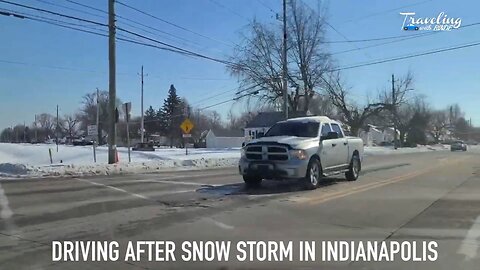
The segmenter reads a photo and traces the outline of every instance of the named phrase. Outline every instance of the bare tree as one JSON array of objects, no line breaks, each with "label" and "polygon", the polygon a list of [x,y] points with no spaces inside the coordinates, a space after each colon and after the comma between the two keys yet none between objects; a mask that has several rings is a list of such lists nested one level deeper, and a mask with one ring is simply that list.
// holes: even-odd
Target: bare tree
[{"label": "bare tree", "polygon": [[45,136],[47,138],[51,135],[53,135],[56,125],[56,121],[55,117],[51,115],[46,113],[43,113],[39,115],[37,119],[40,129],[44,130]]},{"label": "bare tree", "polygon": [[341,80],[339,72],[331,74],[329,81],[325,80],[327,84],[326,91],[329,96],[332,103],[340,113],[341,121],[347,124],[350,129],[350,133],[357,136],[360,130],[365,124],[368,118],[379,114],[385,107],[385,103],[378,101],[370,101],[368,100],[362,105],[349,98],[349,91]]},{"label": "bare tree", "polygon": [[69,137],[67,138],[71,143],[71,141],[76,134],[78,130],[78,126],[77,125],[79,122],[78,115],[75,115],[71,114],[69,115],[65,115],[62,121],[61,122],[61,126],[63,130],[67,135]]},{"label": "bare tree", "polygon": [[[289,21],[289,55],[294,60],[290,67],[289,77],[290,83],[295,87],[295,92],[290,103],[294,110],[307,111],[311,100],[315,94],[314,88],[325,85],[322,77],[331,67],[331,58],[324,45],[326,24],[324,11],[318,10],[318,13],[311,9],[300,1],[293,0],[288,3],[290,3],[291,15]],[[303,98],[302,107],[299,106],[299,100]]]},{"label": "bare tree", "polygon": [[[97,104],[97,92],[93,92],[87,94],[83,96],[82,105],[80,109],[80,113],[78,114],[78,118],[81,123],[79,129],[86,130],[88,125],[92,125],[96,124]],[[100,105],[99,114],[98,139],[98,142],[102,142],[102,131],[106,131],[108,119],[109,118],[108,111],[108,102],[109,96],[107,91],[99,91],[99,107]],[[119,110],[120,118],[122,113],[121,102],[118,98],[116,101],[116,105]]]},{"label": "bare tree", "polygon": [[448,124],[448,115],[446,111],[444,110],[438,110],[432,112],[429,119],[429,131],[430,135],[434,138],[436,144],[437,143],[438,143],[442,135],[445,135],[447,130]]},{"label": "bare tree", "polygon": [[249,112],[244,112],[239,115],[234,115],[232,111],[230,111],[228,116],[229,122],[227,128],[232,129],[240,129],[244,128],[247,124],[249,122],[257,115],[257,113]]},{"label": "bare tree", "polygon": [[332,118],[336,118],[338,113],[329,96],[325,95],[315,94],[310,101],[308,111],[314,115],[318,115],[327,116]]},{"label": "bare tree", "polygon": [[[291,0],[289,7],[287,34],[288,38],[288,83],[294,90],[287,95],[290,111],[307,111],[310,102],[314,95],[315,89],[321,87],[323,83],[321,76],[330,68],[330,56],[326,51],[324,44],[325,36],[325,14],[319,14],[306,6],[300,1]],[[250,33],[243,36],[243,43],[236,47],[234,56],[230,60],[235,64],[228,67],[229,71],[241,81],[242,90],[239,94],[240,97],[249,98],[254,94],[259,101],[274,105],[279,105],[283,99],[282,84],[282,40],[283,34],[280,28],[266,25],[253,21],[249,26]]]}]

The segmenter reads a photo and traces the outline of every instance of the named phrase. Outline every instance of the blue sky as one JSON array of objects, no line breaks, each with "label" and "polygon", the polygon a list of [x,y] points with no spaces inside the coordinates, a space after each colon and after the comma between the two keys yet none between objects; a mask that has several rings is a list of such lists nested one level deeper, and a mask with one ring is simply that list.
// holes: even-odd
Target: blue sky
[{"label": "blue sky", "polygon": [[[82,96],[98,88],[108,90],[108,40],[104,38],[33,21],[0,16],[0,128],[23,122],[31,123],[36,113],[55,113],[55,106],[59,103],[61,115],[75,112],[79,108]],[[184,40],[164,35],[155,38],[214,57],[225,58],[232,54],[231,45],[240,41],[239,35],[252,18],[275,24],[275,12],[281,11],[281,0],[122,0],[126,3],[210,38],[209,39],[179,29],[135,12],[117,4],[117,14],[178,36]],[[238,82],[227,73],[223,65],[206,60],[187,57],[151,48],[119,42],[117,46],[117,94],[123,101],[132,101],[134,114],[140,114],[140,79],[138,75],[141,65],[145,67],[145,104],[158,108],[162,103],[170,84],[174,84],[180,96],[184,96],[196,107],[208,106],[233,97],[233,92],[224,93],[236,88]],[[480,124],[479,88],[480,82],[480,46],[399,61],[347,70],[342,73],[360,102],[385,87],[389,87],[391,74],[401,75],[410,70],[414,73],[416,91],[427,96],[435,108],[442,108],[453,103],[459,103],[475,126]],[[404,19],[398,12],[415,12],[420,17],[436,17],[442,10],[450,17],[460,17],[463,25],[480,22],[479,12],[480,2],[473,0],[448,1],[444,0],[376,1],[337,0],[323,2],[328,8],[328,20],[342,35],[329,28],[327,32],[327,39],[333,41],[353,40],[417,34],[400,30]],[[480,41],[480,25],[357,51],[334,55],[339,67],[391,57]],[[106,22],[105,14],[83,8],[63,0],[11,0],[16,2],[98,21]],[[364,43],[337,43],[329,45],[329,50],[333,53],[385,42],[379,41]],[[229,104],[214,107],[226,119],[227,112],[231,109],[236,112],[245,110],[244,104]],[[76,0],[103,10],[107,10],[107,0]],[[44,2],[49,2],[91,12],[96,16],[64,9]],[[36,12],[0,3],[0,9],[10,9],[40,15]],[[311,8],[317,8],[318,0],[304,0]],[[128,28],[121,20],[118,25]],[[64,67],[69,69],[58,69],[49,67]]]}]

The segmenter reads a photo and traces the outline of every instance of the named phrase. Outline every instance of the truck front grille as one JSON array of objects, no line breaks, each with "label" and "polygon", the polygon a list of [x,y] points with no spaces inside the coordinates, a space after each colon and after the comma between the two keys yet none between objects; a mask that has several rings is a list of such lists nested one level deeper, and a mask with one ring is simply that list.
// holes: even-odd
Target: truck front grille
[{"label": "truck front grille", "polygon": [[266,146],[253,145],[255,146],[248,146],[247,145],[245,155],[246,153],[246,158],[252,160],[258,160],[279,161],[283,161],[288,160],[288,150],[286,146],[270,146],[264,145]]},{"label": "truck front grille", "polygon": [[247,153],[246,156],[247,159],[258,160],[262,160],[262,154]]}]

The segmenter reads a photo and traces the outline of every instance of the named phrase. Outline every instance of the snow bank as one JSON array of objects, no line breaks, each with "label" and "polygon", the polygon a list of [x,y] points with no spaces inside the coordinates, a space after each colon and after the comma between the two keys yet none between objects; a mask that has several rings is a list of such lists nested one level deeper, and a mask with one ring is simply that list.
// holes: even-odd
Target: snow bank
[{"label": "snow bank", "polygon": [[409,147],[393,149],[395,148],[392,146],[385,147],[375,146],[366,146],[364,149],[364,154],[367,156],[385,155],[400,154],[414,153],[425,152],[436,151],[449,150],[449,146],[440,144],[438,145],[419,145],[416,147]]},{"label": "snow bank", "polygon": [[[240,155],[240,148],[218,149],[188,149],[188,155],[185,155],[185,149],[167,148],[157,149],[153,152],[131,152],[131,163],[128,162],[128,149],[123,147],[118,147],[119,159],[119,164],[108,164],[108,148],[103,146],[96,148],[97,162],[93,162],[93,146],[79,146],[59,145],[57,150],[56,145],[48,144],[14,144],[0,143],[0,177],[40,177],[69,175],[74,176],[120,174],[153,172],[163,170],[184,170],[236,166]],[[52,164],[50,164],[49,149],[52,154]]]},{"label": "snow bank", "polygon": [[[107,164],[108,149],[104,147],[97,147],[97,164],[93,160],[93,146],[74,146],[60,145],[57,152],[56,145],[42,144],[12,144],[0,143],[0,177],[16,178],[35,177],[103,175],[142,173],[170,170],[187,170],[224,167],[235,167],[240,157],[240,152],[238,148],[222,149],[188,149],[189,154],[185,156],[185,149],[165,148],[157,149],[153,152],[141,152],[131,151],[132,162],[128,164],[128,153],[126,148],[118,148],[120,162],[116,164]],[[396,150],[391,147],[365,147],[365,155],[370,156],[422,152],[426,152],[434,150],[445,150],[449,147],[442,145],[434,146],[419,146],[415,148],[400,148]],[[52,153],[53,164],[50,164],[49,149]]]}]

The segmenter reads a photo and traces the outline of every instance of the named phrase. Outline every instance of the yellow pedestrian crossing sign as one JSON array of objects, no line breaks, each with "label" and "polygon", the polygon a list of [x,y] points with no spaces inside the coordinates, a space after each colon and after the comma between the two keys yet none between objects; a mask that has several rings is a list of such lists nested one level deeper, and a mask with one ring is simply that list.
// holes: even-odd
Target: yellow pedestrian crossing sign
[{"label": "yellow pedestrian crossing sign", "polygon": [[194,125],[191,121],[190,119],[186,118],[182,123],[180,126],[180,127],[185,134],[189,134],[193,128],[194,126]]}]

